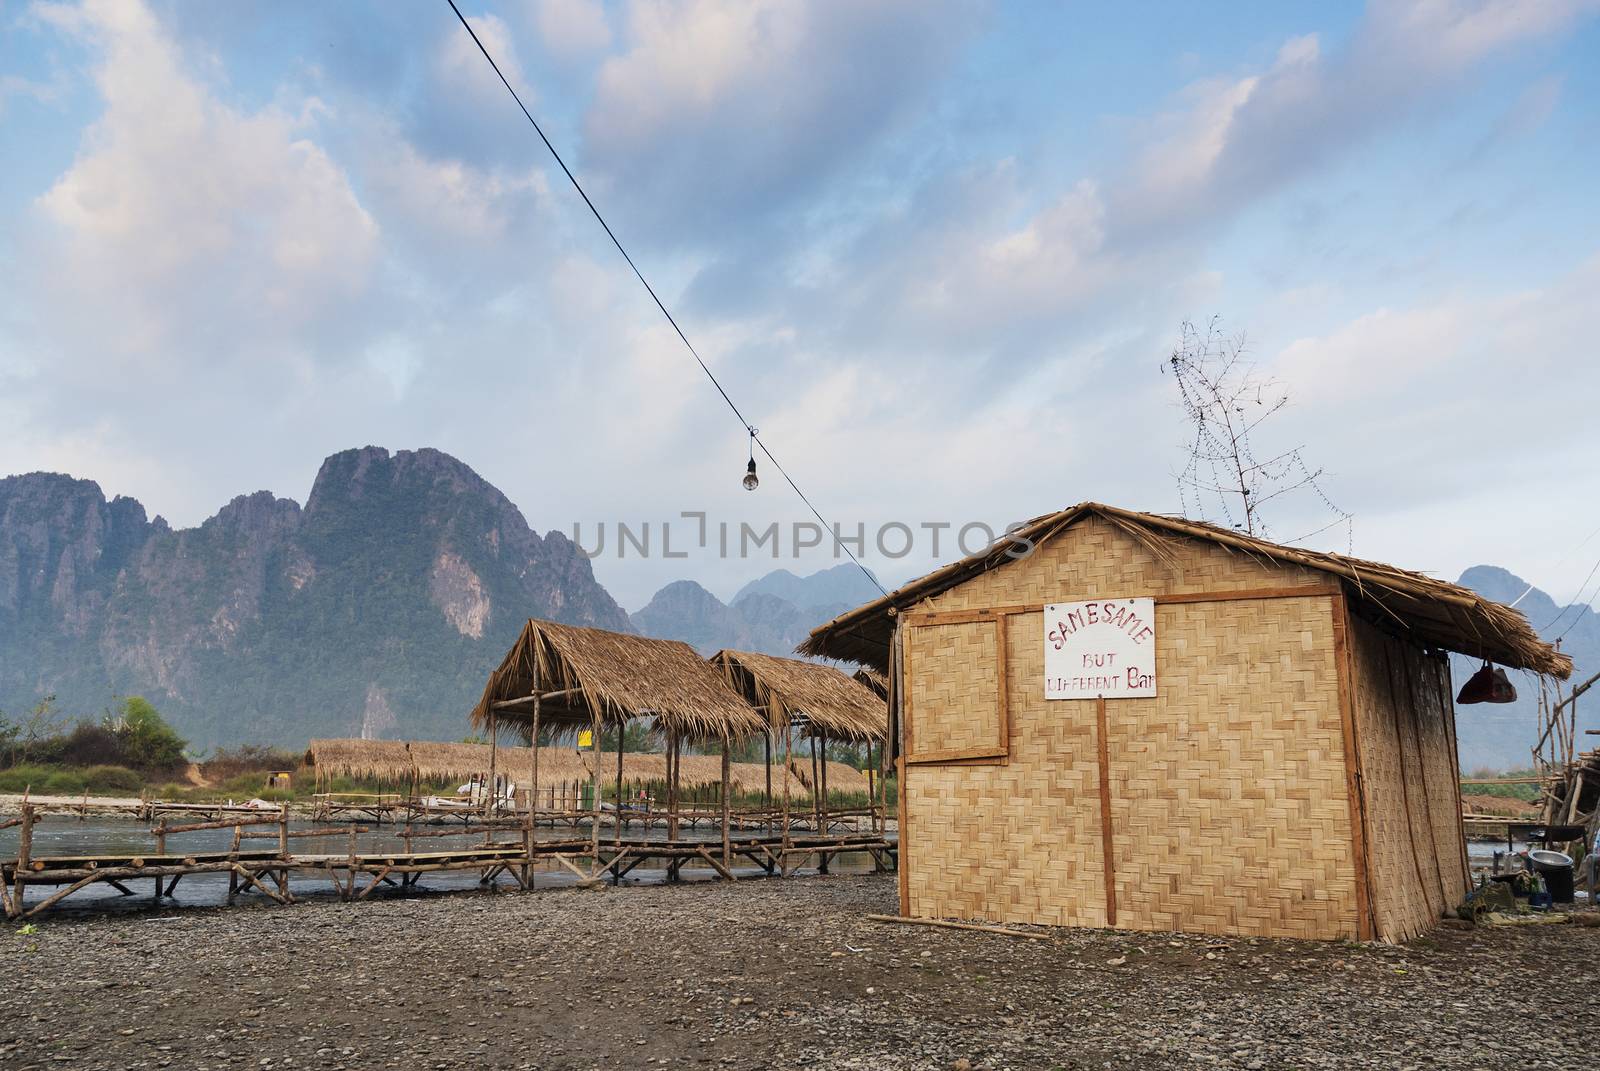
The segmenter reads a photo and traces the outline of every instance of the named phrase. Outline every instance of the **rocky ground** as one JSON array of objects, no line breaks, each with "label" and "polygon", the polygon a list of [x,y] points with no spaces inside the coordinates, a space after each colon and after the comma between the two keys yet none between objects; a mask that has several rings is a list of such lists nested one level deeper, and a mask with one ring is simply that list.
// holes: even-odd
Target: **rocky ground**
[{"label": "rocky ground", "polygon": [[684,886],[438,896],[349,905],[326,903],[45,920],[30,934],[12,925],[0,931],[0,1068],[542,1068],[1025,1068],[1580,1067],[1600,1059],[1600,930],[1571,925],[1439,931],[1406,947],[1384,947],[1087,931],[1052,931],[1046,941],[871,922],[864,915],[896,910],[894,877],[843,876]]}]

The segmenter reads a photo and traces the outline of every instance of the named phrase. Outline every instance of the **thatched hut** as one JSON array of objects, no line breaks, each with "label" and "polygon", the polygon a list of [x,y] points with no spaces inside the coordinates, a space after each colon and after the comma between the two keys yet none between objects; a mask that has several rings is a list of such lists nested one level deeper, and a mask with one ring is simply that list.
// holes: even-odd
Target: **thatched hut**
[{"label": "thatched hut", "polygon": [[[768,729],[765,737],[770,767],[772,734],[776,731],[784,746],[783,764],[811,791],[814,816],[819,828],[827,823],[829,790],[854,790],[829,778],[844,774],[846,781],[870,790],[865,778],[845,764],[827,762],[826,751],[829,740],[866,745],[869,754],[886,736],[887,712],[884,701],[839,669],[831,665],[751,652],[721,650],[709,660],[751,707],[765,715]],[[810,744],[809,771],[804,756],[797,763],[790,747],[797,731]],[[787,829],[790,800],[786,779],[783,806]],[[767,803],[773,803],[769,789]]]},{"label": "thatched hut", "polygon": [[1312,938],[1406,939],[1431,925],[1468,891],[1448,651],[1564,678],[1571,661],[1539,640],[1522,615],[1457,586],[1386,565],[1282,546],[1210,525],[1088,503],[1035,519],[998,546],[940,569],[814,630],[802,649],[807,654],[860,661],[889,675],[892,738],[901,772],[901,910],[905,915]]},{"label": "thatched hut", "polygon": [[[727,860],[732,741],[761,732],[766,723],[685,643],[530,619],[499,667],[491,675],[481,698],[471,715],[474,726],[489,731],[492,743],[509,726],[527,742],[538,740],[542,727],[592,731],[597,747],[604,726],[624,727],[632,720],[646,719],[667,738],[668,838],[677,835],[677,800],[684,741],[714,744],[721,749],[720,770],[724,864]],[[528,748],[533,798],[538,800],[539,748]],[[620,730],[616,766],[617,795],[620,803],[625,772]],[[598,846],[600,792],[594,794],[593,835]]]}]

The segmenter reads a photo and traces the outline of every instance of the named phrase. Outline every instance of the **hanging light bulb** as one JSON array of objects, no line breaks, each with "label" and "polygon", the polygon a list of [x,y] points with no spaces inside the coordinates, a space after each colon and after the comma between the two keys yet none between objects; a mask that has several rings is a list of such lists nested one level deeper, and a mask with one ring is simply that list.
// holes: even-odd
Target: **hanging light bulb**
[{"label": "hanging light bulb", "polygon": [[748,462],[746,474],[743,478],[742,485],[746,491],[755,491],[759,485],[759,479],[757,472],[756,463],[753,456],[753,448],[755,431],[752,427],[750,431],[750,457]]}]

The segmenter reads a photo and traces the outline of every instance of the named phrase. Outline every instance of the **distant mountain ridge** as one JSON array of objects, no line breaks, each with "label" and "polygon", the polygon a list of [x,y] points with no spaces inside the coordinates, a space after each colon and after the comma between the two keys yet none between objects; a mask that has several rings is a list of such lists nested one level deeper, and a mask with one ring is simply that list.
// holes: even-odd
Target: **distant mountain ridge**
[{"label": "distant mountain ridge", "polygon": [[236,498],[195,529],[175,530],[130,497],[106,500],[97,483],[39,472],[0,480],[0,709],[15,713],[52,692],[67,713],[93,715],[119,694],[145,694],[198,746],[249,741],[297,746],[314,734],[459,738],[484,681],[529,616],[630,631],[627,616],[594,578],[587,558],[560,532],[539,537],[505,496],[461,462],[436,450],[397,451],[368,447],[334,454],[322,464],[304,506],[264,491]]},{"label": "distant mountain ridge", "polygon": [[781,568],[743,586],[728,605],[698,583],[682,579],[664,586],[645,607],[630,616],[633,624],[642,634],[685,641],[705,655],[726,648],[789,656],[812,629],[836,615],[879,596],[880,592],[854,564],[844,564],[803,576]]}]

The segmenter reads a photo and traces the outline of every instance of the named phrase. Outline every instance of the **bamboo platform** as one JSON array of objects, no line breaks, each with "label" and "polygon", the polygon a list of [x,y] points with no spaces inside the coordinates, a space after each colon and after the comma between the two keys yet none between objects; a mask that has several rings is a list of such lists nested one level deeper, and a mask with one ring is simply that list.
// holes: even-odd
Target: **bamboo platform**
[{"label": "bamboo platform", "polygon": [[[610,878],[614,884],[645,862],[666,862],[666,881],[678,881],[684,867],[704,867],[722,880],[736,881],[736,860],[758,869],[762,874],[788,877],[812,863],[825,874],[831,860],[849,852],[870,855],[877,870],[893,869],[897,862],[897,838],[879,833],[807,831],[792,823],[788,833],[763,833],[714,838],[681,829],[677,837],[655,836],[648,831],[625,835],[621,829],[602,841],[594,827],[585,834],[540,841],[527,815],[446,828],[396,831],[401,844],[379,850],[359,849],[357,837],[369,827],[289,830],[286,812],[265,816],[258,811],[178,826],[158,825],[149,831],[156,842],[154,850],[34,857],[31,836],[38,815],[26,804],[22,817],[0,822],[0,828],[23,826],[18,856],[0,861],[0,903],[7,918],[32,919],[91,885],[106,884],[124,896],[134,895],[128,883],[152,879],[157,900],[170,896],[184,876],[228,874],[228,904],[241,895],[259,894],[278,904],[294,903],[290,876],[326,878],[343,901],[365,901],[381,885],[399,890],[414,889],[425,875],[476,870],[479,886],[492,888],[504,876],[522,890],[533,891],[538,867],[553,863],[587,886]],[[167,838],[194,831],[233,829],[232,846],[225,850],[174,852],[167,850]],[[291,840],[349,837],[345,852],[289,851]],[[485,839],[479,844],[424,850],[415,841],[480,833]],[[25,888],[51,886],[55,891],[35,903],[25,902]],[[253,850],[243,846],[249,839],[276,839],[275,847]]]}]

